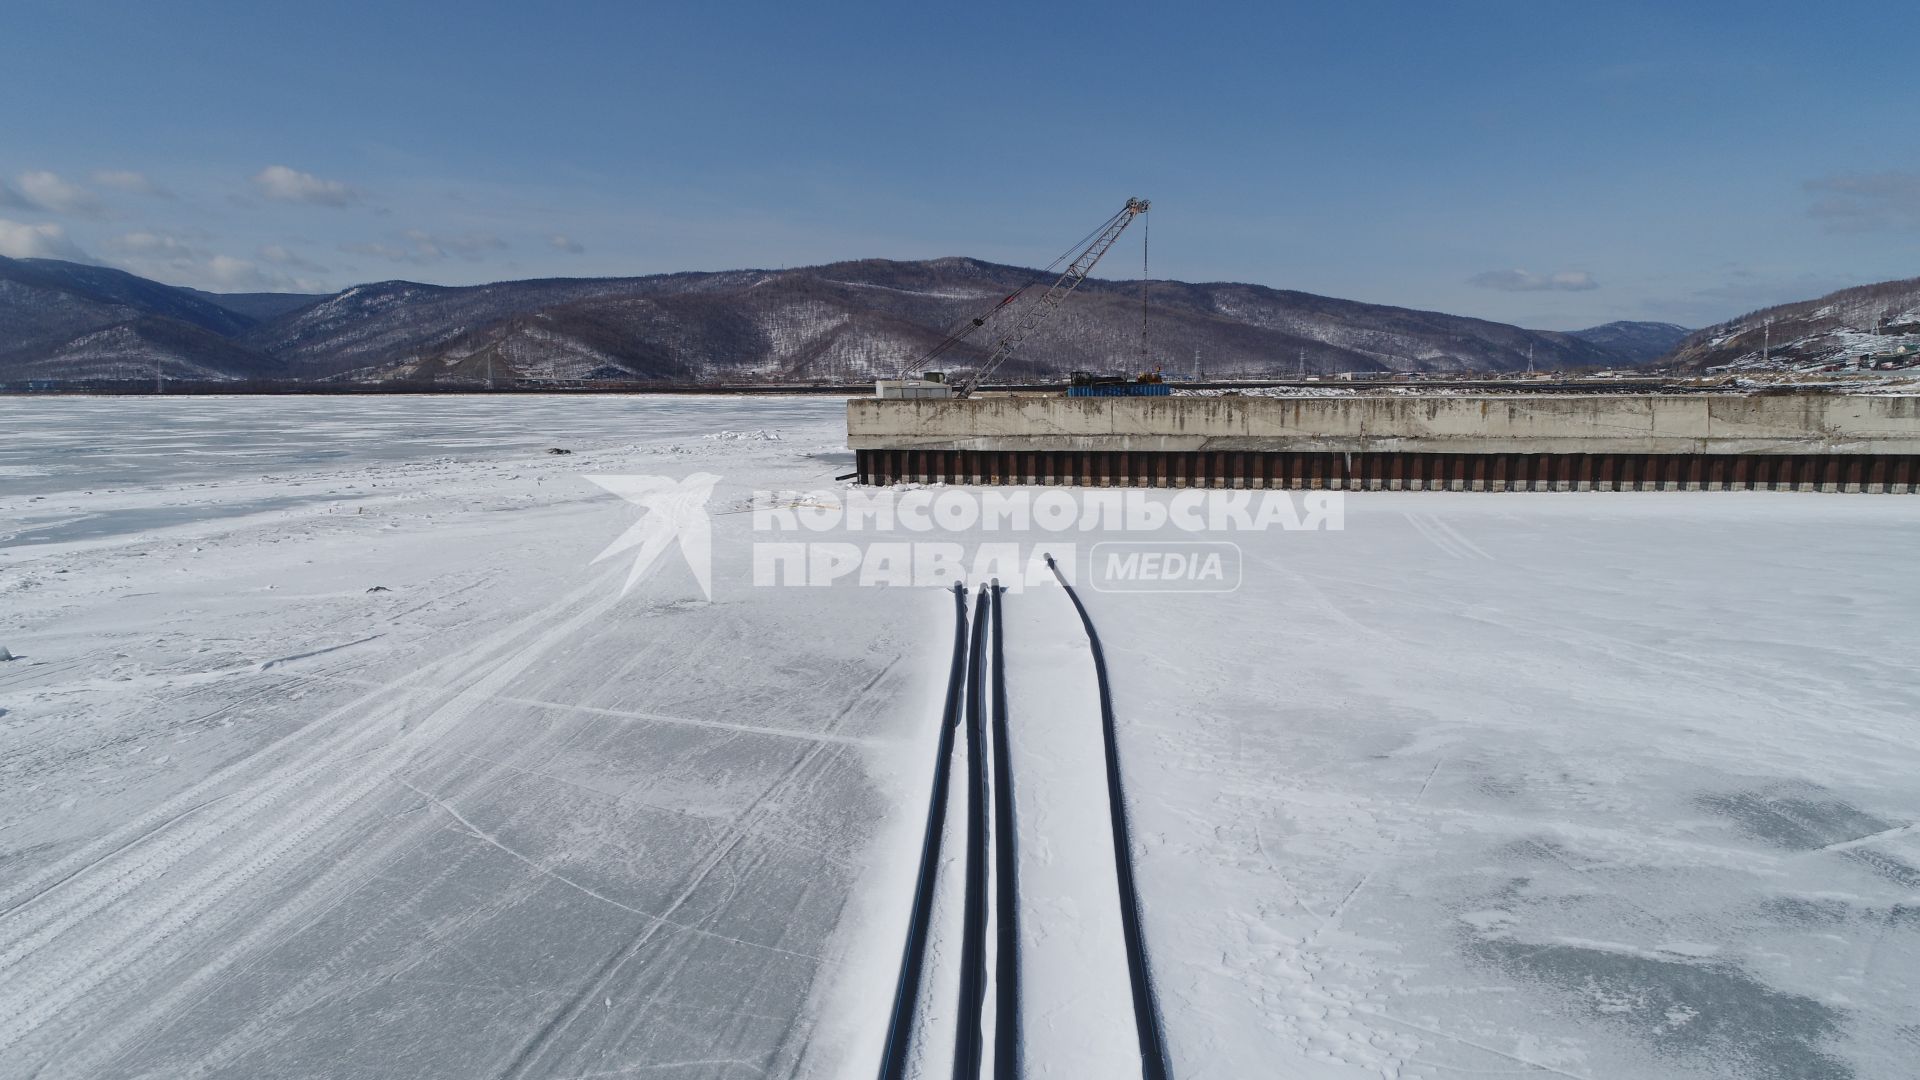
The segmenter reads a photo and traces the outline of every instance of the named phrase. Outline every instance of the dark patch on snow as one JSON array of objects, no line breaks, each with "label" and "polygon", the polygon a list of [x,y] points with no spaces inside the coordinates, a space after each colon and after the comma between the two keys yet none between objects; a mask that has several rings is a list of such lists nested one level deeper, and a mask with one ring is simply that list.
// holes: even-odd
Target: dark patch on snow
[{"label": "dark patch on snow", "polygon": [[363,496],[328,494],[266,497],[249,501],[224,504],[133,507],[111,509],[85,513],[80,516],[31,523],[0,545],[5,547],[92,540],[139,533],[181,525],[226,519],[326,503],[347,503]]},{"label": "dark patch on snow", "polygon": [[1740,1065],[1738,1075],[1759,1080],[1840,1080],[1854,1076],[1851,1068],[1822,1049],[1841,1033],[1843,1014],[1811,998],[1772,990],[1736,966],[1719,962],[1668,960],[1636,953],[1566,944],[1534,944],[1497,935],[1470,939],[1464,949],[1469,957],[1513,976],[1548,985],[1574,1001],[1592,1017],[1622,1027],[1663,1054],[1683,1055],[1705,1063]]},{"label": "dark patch on snow", "polygon": [[1900,859],[1869,847],[1842,850],[1838,854],[1862,866],[1876,875],[1906,889],[1920,889],[1920,870]]},{"label": "dark patch on snow", "polygon": [[1510,777],[1494,776],[1483,776],[1475,785],[1478,791],[1491,797],[1505,801],[1509,801],[1520,798],[1526,791],[1525,785]]},{"label": "dark patch on snow", "polygon": [[848,467],[856,464],[856,455],[850,451],[826,451],[809,453],[802,455],[803,460],[823,461],[837,467]]},{"label": "dark patch on snow", "polygon": [[[1672,940],[1676,928],[1641,906],[1660,893],[1659,886],[1629,886],[1630,893],[1616,893],[1586,875],[1597,865],[1546,837],[1515,839],[1490,853],[1503,865],[1529,865],[1531,872],[1503,877],[1460,909],[1456,940],[1463,958],[1529,986],[1513,1024],[1524,1025],[1529,1012],[1541,1027],[1558,1027],[1568,1020],[1620,1030],[1660,1056],[1705,1072],[1751,1080],[1840,1080],[1854,1076],[1854,1068],[1831,1051],[1847,1032],[1849,1014],[1817,999],[1772,988],[1730,956],[1712,954],[1689,942]],[[1863,913],[1838,900],[1840,910],[1829,910],[1825,898],[1782,898],[1776,922],[1797,928],[1808,920],[1834,918],[1858,924]]]},{"label": "dark patch on snow", "polygon": [[1811,850],[1877,833],[1893,827],[1890,823],[1865,813],[1813,784],[1791,783],[1767,789],[1703,795],[1696,800],[1702,806],[1730,819],[1749,836],[1792,850]]},{"label": "dark patch on snow", "polygon": [[[1699,805],[1731,820],[1744,833],[1764,842],[1793,851],[1816,851],[1897,828],[1896,824],[1862,811],[1820,786],[1801,782],[1788,782],[1768,788],[1702,795],[1695,800]],[[1832,852],[1903,888],[1920,888],[1920,870],[1900,859],[1865,845]]]},{"label": "dark patch on snow", "polygon": [[[1503,844],[1496,851],[1495,856],[1503,866],[1531,862],[1548,862],[1567,865],[1568,855],[1564,847],[1550,840],[1537,837],[1527,837]],[[1530,879],[1517,879],[1521,885]]]},{"label": "dark patch on snow", "polygon": [[1759,919],[1767,923],[1798,929],[1854,927],[1864,923],[1878,923],[1888,930],[1905,929],[1920,930],[1920,906],[1896,903],[1888,907],[1868,906],[1843,897],[1827,896],[1783,896],[1768,897],[1757,906]]}]

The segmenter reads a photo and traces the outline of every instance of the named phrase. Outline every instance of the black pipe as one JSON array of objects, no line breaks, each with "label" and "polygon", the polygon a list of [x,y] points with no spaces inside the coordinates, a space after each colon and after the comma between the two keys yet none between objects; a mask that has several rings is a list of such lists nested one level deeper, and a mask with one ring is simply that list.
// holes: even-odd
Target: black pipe
[{"label": "black pipe", "polygon": [[1108,676],[1101,642],[1086,608],[1049,553],[1047,563],[1078,612],[1087,635],[1095,667],[1101,710],[1112,836],[1122,924],[1144,1080],[1167,1080],[1170,1074],[1157,1002],[1154,995],[1140,927],[1139,905],[1132,866],[1130,835],[1119,766],[1115,720]]},{"label": "black pipe", "polygon": [[995,598],[991,613],[991,685],[995,867],[997,935],[996,969],[996,1012],[994,1076],[997,1080],[1017,1080],[1020,1067],[1020,980],[1017,859],[1018,855],[1010,745],[1002,620],[1003,589],[995,578],[992,587]]},{"label": "black pipe", "polygon": [[965,875],[961,985],[953,1077],[957,1080],[978,1080],[982,1053],[982,1018],[986,979],[985,926],[987,911],[987,860],[986,807],[988,774],[984,748],[983,668],[985,632],[991,595],[986,585],[980,586],[973,618],[965,716],[968,767],[967,832],[968,842]]},{"label": "black pipe", "polygon": [[958,723],[967,662],[968,624],[964,586],[954,585],[956,616],[954,649],[937,750],[932,789],[910,922],[879,1075],[880,1080],[902,1080],[905,1076],[934,897],[934,891],[945,820],[955,728]]}]

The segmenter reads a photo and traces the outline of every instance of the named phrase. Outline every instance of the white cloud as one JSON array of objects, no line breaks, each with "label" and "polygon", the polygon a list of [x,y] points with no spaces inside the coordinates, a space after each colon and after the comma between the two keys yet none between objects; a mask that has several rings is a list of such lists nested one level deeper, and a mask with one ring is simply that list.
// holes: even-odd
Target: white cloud
[{"label": "white cloud", "polygon": [[1920,229],[1920,172],[1894,171],[1870,174],[1841,174],[1809,180],[1802,185],[1807,192],[1824,195],[1809,207],[1809,215],[1825,221],[1828,229],[1835,232],[1882,232]]},{"label": "white cloud", "polygon": [[279,244],[270,244],[260,248],[257,253],[262,260],[280,266],[317,272],[325,272],[326,268]]},{"label": "white cloud", "polygon": [[257,191],[267,199],[332,207],[345,207],[359,201],[359,192],[340,181],[323,179],[284,165],[270,165],[252,178]]},{"label": "white cloud", "polygon": [[359,242],[339,245],[339,251],[343,253],[365,255],[396,261],[409,261],[411,254],[406,248],[375,242]]},{"label": "white cloud", "polygon": [[430,234],[422,230],[410,229],[404,234],[417,245],[439,249],[453,256],[471,260],[479,260],[487,251],[504,250],[508,245],[494,234],[472,232],[453,235]]},{"label": "white cloud", "polygon": [[508,246],[498,236],[486,233],[469,233],[450,235],[435,234],[416,228],[406,230],[398,236],[399,243],[370,242],[341,245],[340,250],[347,253],[368,255],[393,261],[422,265],[437,263],[453,257],[469,261],[481,261],[489,251],[503,250]]},{"label": "white cloud", "polygon": [[17,178],[19,192],[34,206],[48,212],[81,217],[98,217],[103,215],[104,207],[95,194],[47,170],[25,172]]},{"label": "white cloud", "polygon": [[128,193],[170,198],[171,193],[140,172],[128,170],[98,170],[93,173],[91,178],[95,184],[105,188]]},{"label": "white cloud", "polygon": [[323,280],[294,271],[325,272],[323,268],[308,262],[282,246],[272,245],[262,248],[259,262],[210,250],[206,245],[211,236],[193,231],[178,233],[156,228],[147,228],[121,234],[106,241],[117,266],[141,276],[174,284],[220,292],[290,291],[305,292],[329,292]]},{"label": "white cloud", "polygon": [[196,258],[204,256],[205,252],[176,235],[158,230],[137,230],[113,238],[107,242],[114,250],[131,255]]},{"label": "white cloud", "polygon": [[569,253],[576,254],[584,252],[584,245],[564,234],[553,234],[549,239],[550,246],[557,250]]},{"label": "white cloud", "polygon": [[95,261],[67,236],[63,227],[54,223],[29,224],[0,219],[0,256],[15,258],[47,258],[90,263]]},{"label": "white cloud", "polygon": [[1468,279],[1468,285],[1504,291],[1585,291],[1600,288],[1599,283],[1587,271],[1562,271],[1544,275],[1521,269],[1482,272]]},{"label": "white cloud", "polygon": [[330,291],[324,282],[311,277],[291,275],[250,260],[230,255],[193,250],[182,251],[170,249],[152,254],[134,254],[123,260],[122,266],[133,273],[174,284],[216,292],[278,292],[287,291],[317,293]]},{"label": "white cloud", "polygon": [[220,288],[231,291],[270,291],[281,286],[287,280],[285,276],[264,271],[253,262],[223,254],[217,254],[207,261],[206,268],[208,275]]}]

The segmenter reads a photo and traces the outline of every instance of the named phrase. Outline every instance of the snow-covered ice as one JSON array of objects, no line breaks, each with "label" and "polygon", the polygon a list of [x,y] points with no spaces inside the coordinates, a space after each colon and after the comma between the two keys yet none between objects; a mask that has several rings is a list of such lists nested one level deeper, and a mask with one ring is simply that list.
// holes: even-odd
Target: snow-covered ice
[{"label": "snow-covered ice", "polygon": [[[0,697],[0,1076],[704,1077],[872,1075],[899,957],[952,632],[952,597],[941,589],[751,588],[752,492],[827,490],[851,467],[837,399],[392,398],[0,400]],[[1898,495],[1654,493],[1351,493],[1342,530],[1242,534],[1243,585],[1226,594],[1084,593],[1112,664],[1147,940],[1177,1077],[1899,1077],[1911,1074],[1920,986],[1920,684],[1908,656],[1920,626],[1908,552],[1920,503]],[[1064,595],[1042,586],[1005,599],[1021,850],[1028,1061],[1035,1075],[1074,1076],[1073,1054],[1120,1070],[1133,1039],[1117,931],[1088,655]],[[638,513],[586,475],[715,473],[713,599],[675,556],[623,597],[628,561],[595,559]],[[951,1038],[951,989],[928,993],[934,1047]],[[948,979],[958,938],[941,931],[931,970]]]},{"label": "snow-covered ice", "polygon": [[1898,497],[1748,493],[1378,494],[1350,495],[1344,533],[1279,533],[1248,555],[1244,586],[1230,597],[1094,595],[1126,725],[1148,919],[1175,1057],[1218,1075],[1446,1077],[1520,1072],[1579,1076],[1892,1077],[1910,1074],[1920,977],[1920,839],[1908,829],[1920,816],[1920,681],[1899,646],[1920,631],[1920,609],[1904,551],[1920,508]]},{"label": "snow-covered ice", "polygon": [[[686,401],[384,399],[4,402],[8,462],[46,474],[6,492],[1,594],[11,661],[0,667],[0,841],[5,847],[0,920],[0,1074],[560,1076],[679,1061],[678,1075],[786,1074],[834,1043],[804,1009],[822,974],[848,968],[834,935],[896,793],[876,767],[915,727],[922,624],[943,598],[917,593],[880,606],[853,591],[825,590],[802,606],[738,591],[709,604],[677,563],[622,599],[625,566],[591,561],[637,514],[581,474],[693,471],[716,429],[772,430],[804,416],[819,446],[762,440],[723,443],[735,503],[749,481],[818,482],[845,468],[832,433],[838,402],[755,402]],[[159,446],[184,459],[178,476],[131,450]],[[53,532],[49,517],[115,524],[88,534]]]},{"label": "snow-covered ice", "polygon": [[1017,766],[1013,778],[1017,820],[1021,823],[1019,881],[1022,893],[1024,1031],[1029,1047],[1023,1062],[1032,1077],[1124,1076],[1138,1072],[1138,1053],[1110,835],[1098,690],[1091,654],[1078,615],[1055,589],[1003,596],[1003,620],[1008,646],[1009,745]]}]

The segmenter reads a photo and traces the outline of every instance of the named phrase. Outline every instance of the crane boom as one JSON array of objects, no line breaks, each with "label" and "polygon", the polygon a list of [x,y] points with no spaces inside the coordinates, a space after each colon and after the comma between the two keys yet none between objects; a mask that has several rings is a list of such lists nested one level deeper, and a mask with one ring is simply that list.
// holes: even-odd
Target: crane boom
[{"label": "crane boom", "polygon": [[967,397],[1003,363],[1039,323],[1045,320],[1089,275],[1102,256],[1110,249],[1134,218],[1149,211],[1150,201],[1130,197],[1124,207],[1099,229],[1091,242],[1077,254],[1067,268],[1041,296],[1029,304],[1012,330],[1001,338],[975,372],[963,379],[955,388],[956,396]]}]

